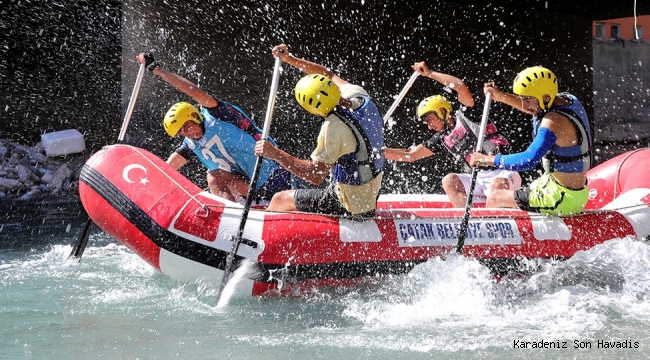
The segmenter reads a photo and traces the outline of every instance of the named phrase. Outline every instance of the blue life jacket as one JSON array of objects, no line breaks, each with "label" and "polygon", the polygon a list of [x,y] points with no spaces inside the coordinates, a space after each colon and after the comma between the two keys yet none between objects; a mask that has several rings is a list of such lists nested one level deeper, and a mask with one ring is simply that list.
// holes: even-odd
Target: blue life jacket
[{"label": "blue life jacket", "polygon": [[[206,109],[200,110],[204,116],[204,135],[199,139],[184,138],[184,143],[194,152],[209,171],[220,169],[226,172],[244,174],[248,179],[252,178],[257,159],[254,152],[256,141],[252,136],[230,122],[222,121],[215,117]],[[261,187],[278,167],[275,162],[267,158],[263,158],[260,174],[258,179],[257,188]]]},{"label": "blue life jacket", "polygon": [[356,110],[351,110],[338,105],[333,111],[351,130],[357,141],[357,147],[355,152],[343,155],[336,162],[333,169],[333,181],[350,185],[359,185],[367,183],[376,177],[383,171],[384,163],[384,154],[383,149],[384,145],[383,120],[380,112],[373,100],[363,94],[356,97],[364,98],[364,104]]},{"label": "blue life jacket", "polygon": [[536,136],[544,116],[548,112],[554,112],[564,116],[572,122],[575,128],[577,136],[577,144],[572,146],[561,147],[555,144],[543,158],[542,163],[544,170],[548,172],[581,173],[590,169],[594,161],[593,154],[593,142],[589,120],[583,105],[574,95],[567,93],[561,93],[556,96],[558,96],[570,101],[569,105],[551,107],[548,111],[543,113],[539,116],[533,118],[533,136]]},{"label": "blue life jacket", "polygon": [[[209,108],[207,112],[218,120],[230,123],[238,127],[245,132],[250,135],[256,140],[260,140],[262,135],[263,130],[259,128],[255,122],[239,107],[220,99],[218,99],[220,106],[231,107],[238,113],[239,117],[232,116],[232,112],[228,113],[230,116],[219,116],[216,114],[211,113]],[[277,147],[277,144],[273,138],[269,135],[267,140]],[[220,111],[220,108],[217,108],[216,113],[227,113]]]}]

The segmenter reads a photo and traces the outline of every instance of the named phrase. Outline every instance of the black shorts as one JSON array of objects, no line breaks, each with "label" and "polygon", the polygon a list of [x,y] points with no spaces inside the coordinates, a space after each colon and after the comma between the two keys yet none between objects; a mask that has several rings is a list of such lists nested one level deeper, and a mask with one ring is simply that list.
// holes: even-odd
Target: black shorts
[{"label": "black shorts", "polygon": [[325,189],[299,189],[295,191],[294,198],[294,204],[298,210],[305,212],[319,213],[323,214],[342,215],[345,217],[364,219],[373,216],[375,212],[374,210],[360,214],[353,215],[340,203],[332,187],[329,187]]},{"label": "black shorts", "polygon": [[279,168],[271,174],[269,178],[256,192],[256,198],[259,200],[270,200],[274,194],[281,191],[286,190],[292,189],[292,182],[291,173],[283,168]]},{"label": "black shorts", "polygon": [[528,187],[522,187],[514,192],[514,195],[515,201],[518,205],[520,209],[526,211],[531,212],[535,212],[538,211],[534,209],[530,206],[529,202],[529,198],[531,193],[531,189]]}]

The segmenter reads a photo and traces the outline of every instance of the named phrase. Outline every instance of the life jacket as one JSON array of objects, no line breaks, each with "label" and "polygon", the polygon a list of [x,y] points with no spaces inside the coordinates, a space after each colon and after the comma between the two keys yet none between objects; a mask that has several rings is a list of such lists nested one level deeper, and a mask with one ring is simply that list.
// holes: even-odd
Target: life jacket
[{"label": "life jacket", "polygon": [[[228,116],[217,116],[203,108],[201,111],[205,116],[209,116],[221,121],[231,123],[250,135],[256,140],[260,140],[262,137],[262,131],[248,115],[239,107],[223,100],[219,99],[219,106],[229,107],[235,110],[236,115],[231,111],[217,107],[216,112]],[[267,140],[271,142],[274,146],[278,145],[270,135]]]},{"label": "life jacket", "polygon": [[384,163],[384,154],[383,149],[384,145],[383,122],[381,114],[373,100],[364,95],[358,95],[364,99],[364,104],[356,110],[351,110],[338,105],[333,111],[351,130],[357,141],[356,152],[342,155],[335,163],[332,174],[334,182],[338,182],[350,185],[360,185],[371,181],[383,171]]},{"label": "life jacket", "polygon": [[545,114],[549,112],[554,112],[564,116],[572,122],[575,128],[578,139],[576,145],[571,146],[561,147],[555,144],[543,158],[542,161],[543,168],[547,172],[582,173],[590,169],[594,161],[593,154],[593,142],[589,120],[583,105],[574,95],[567,93],[561,93],[557,95],[572,102],[568,105],[551,107],[549,110],[536,117],[533,118],[533,136],[536,136]]},{"label": "life jacket", "polygon": [[[469,161],[476,148],[480,131],[480,125],[470,121],[459,111],[454,114],[456,120],[456,124],[454,128],[442,136],[443,143],[447,149],[458,162],[465,164],[465,169],[471,171],[469,165]],[[483,152],[490,155],[496,154],[500,152],[500,147],[509,145],[508,140],[503,136],[499,134],[496,127],[493,123],[488,122],[482,147]]]},{"label": "life jacket", "polygon": [[[205,117],[203,138],[198,139],[184,138],[184,144],[197,155],[199,159],[209,171],[219,169],[227,172],[243,174],[250,179],[253,175],[258,157],[254,155],[255,139],[235,125],[226,121],[221,121],[209,113],[207,109],[200,110]],[[275,162],[267,158],[263,158],[258,181],[258,188],[267,181],[278,166]]]}]

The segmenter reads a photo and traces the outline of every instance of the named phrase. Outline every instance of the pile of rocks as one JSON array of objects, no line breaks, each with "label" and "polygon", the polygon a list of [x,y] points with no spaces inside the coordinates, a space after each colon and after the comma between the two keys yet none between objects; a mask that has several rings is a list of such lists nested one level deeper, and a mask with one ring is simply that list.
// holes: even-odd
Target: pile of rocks
[{"label": "pile of rocks", "polygon": [[79,173],[88,156],[84,153],[53,158],[46,156],[42,144],[30,147],[14,143],[8,140],[0,139],[0,199],[14,199],[20,201],[27,201],[46,196],[52,196],[72,194],[77,195]]}]

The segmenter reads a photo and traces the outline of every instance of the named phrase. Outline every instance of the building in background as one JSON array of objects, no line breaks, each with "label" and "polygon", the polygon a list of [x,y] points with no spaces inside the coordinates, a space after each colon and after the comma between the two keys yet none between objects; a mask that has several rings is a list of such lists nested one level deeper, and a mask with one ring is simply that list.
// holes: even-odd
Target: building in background
[{"label": "building in background", "polygon": [[[636,17],[636,25],[634,17],[593,21],[593,95],[595,134],[594,138],[602,148],[614,153],[644,146],[650,146],[650,73],[647,69],[650,61],[650,14]],[[612,147],[612,143],[622,145]],[[608,153],[605,157],[613,155]]]},{"label": "building in background", "polygon": [[624,40],[636,40],[634,41],[647,40],[650,38],[650,15],[636,16],[636,25],[634,17],[621,18],[604,20],[599,20],[593,21],[592,30],[593,36],[595,39],[606,40],[615,40],[619,39]]}]

